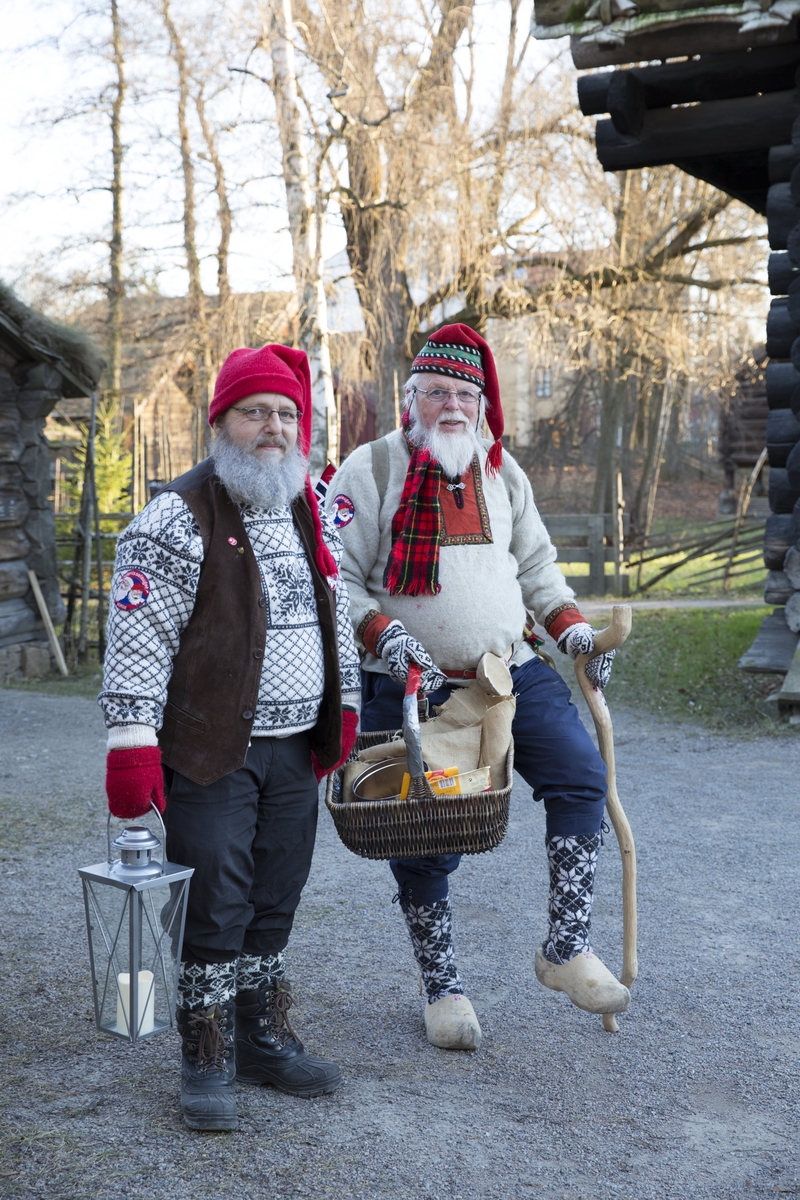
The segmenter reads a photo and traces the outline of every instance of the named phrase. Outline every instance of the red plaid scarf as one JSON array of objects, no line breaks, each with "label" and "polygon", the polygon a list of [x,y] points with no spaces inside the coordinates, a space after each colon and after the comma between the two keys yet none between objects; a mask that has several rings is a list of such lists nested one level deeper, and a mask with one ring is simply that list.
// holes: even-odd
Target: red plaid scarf
[{"label": "red plaid scarf", "polygon": [[411,455],[399,507],[392,520],[392,545],[384,575],[384,588],[391,594],[417,595],[422,594],[436,595],[442,590],[438,580],[439,552],[442,535],[442,520],[439,492],[442,469],[433,459],[429,449],[417,446],[409,440],[410,417],[407,410],[403,415],[402,426]]}]

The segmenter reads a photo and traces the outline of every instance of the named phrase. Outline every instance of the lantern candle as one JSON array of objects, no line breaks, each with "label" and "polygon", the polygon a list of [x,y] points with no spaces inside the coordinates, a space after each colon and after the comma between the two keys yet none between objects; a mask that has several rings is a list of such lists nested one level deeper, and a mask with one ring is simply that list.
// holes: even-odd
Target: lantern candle
[{"label": "lantern candle", "polygon": [[[138,1036],[143,1036],[154,1031],[154,974],[148,970],[139,970],[138,975],[137,997]],[[130,972],[120,972],[117,977],[118,992],[117,1001],[117,1032],[129,1036],[131,1015],[130,992]],[[144,999],[144,1009],[141,1007]]]}]

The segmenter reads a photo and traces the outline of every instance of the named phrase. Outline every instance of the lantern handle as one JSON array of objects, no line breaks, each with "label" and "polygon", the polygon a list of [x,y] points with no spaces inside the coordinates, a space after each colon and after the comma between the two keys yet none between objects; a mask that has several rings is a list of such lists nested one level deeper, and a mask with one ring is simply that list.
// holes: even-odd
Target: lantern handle
[{"label": "lantern handle", "polygon": [[163,837],[163,841],[162,843],[164,851],[164,855],[166,858],[166,846],[167,834],[164,822],[160,811],[151,799],[151,807],[153,811],[158,819],[161,829]]},{"label": "lantern handle", "polygon": [[[110,825],[112,815],[109,809],[107,820],[107,861],[109,866],[113,866],[117,860],[113,857],[111,848]],[[163,836],[163,841],[164,855],[166,855],[166,843],[167,835],[166,830],[161,813],[152,800],[150,801],[151,808],[158,818]]]}]

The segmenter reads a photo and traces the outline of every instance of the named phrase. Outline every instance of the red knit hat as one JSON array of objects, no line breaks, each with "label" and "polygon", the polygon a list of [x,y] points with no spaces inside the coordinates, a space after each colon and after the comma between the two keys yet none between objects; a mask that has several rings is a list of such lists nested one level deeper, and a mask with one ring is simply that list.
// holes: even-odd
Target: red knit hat
[{"label": "red knit hat", "polygon": [[[278,344],[269,344],[259,349],[242,348],[233,351],[224,362],[217,377],[212,401],[209,407],[208,421],[210,425],[237,401],[262,392],[282,395],[294,401],[300,413],[298,442],[302,453],[307,456],[310,448],[312,421],[311,379],[307,352]],[[315,562],[324,575],[334,578],[339,574],[336,564],[324,541],[317,501],[308,475],[306,475],[305,492],[312,516],[316,540]]]},{"label": "red knit hat", "polygon": [[504,423],[499,386],[493,355],[486,341],[471,328],[463,324],[445,325],[431,335],[412,363],[411,373],[430,372],[466,380],[479,386],[488,403],[486,417],[487,423],[495,440],[488,453],[487,470],[495,475],[502,464],[502,438]]}]

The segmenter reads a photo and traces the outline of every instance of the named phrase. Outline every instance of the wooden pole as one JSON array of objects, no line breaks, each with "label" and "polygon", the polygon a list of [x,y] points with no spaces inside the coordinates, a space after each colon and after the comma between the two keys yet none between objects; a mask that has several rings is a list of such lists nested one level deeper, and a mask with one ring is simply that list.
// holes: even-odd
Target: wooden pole
[{"label": "wooden pole", "polygon": [[68,653],[74,653],[77,660],[77,648],[73,628],[78,592],[80,588],[79,575],[82,548],[85,540],[85,531],[90,518],[88,480],[89,459],[87,454],[84,463],[83,479],[79,514],[76,520],[72,551],[72,566],[68,590],[66,619],[63,629],[64,643]]},{"label": "wooden pole", "polygon": [[33,570],[28,570],[28,575],[40,615],[45,626],[50,644],[59,669],[62,675],[66,677],[69,673],[64,656],[37,577]]},{"label": "wooden pole", "polygon": [[723,588],[727,591],[730,587],[730,576],[738,544],[742,524],[747,511],[755,483],[767,459],[767,448],[764,446],[746,484],[742,489],[739,498],[732,536],[731,548],[724,572],[723,581]]},{"label": "wooden pole", "polygon": [[[607,769],[607,790],[606,809],[617,837],[622,861],[623,936],[623,962],[620,982],[630,989],[638,973],[636,883],[636,853],[632,832],[617,792],[612,721],[603,693],[592,685],[585,673],[586,664],[594,657],[621,646],[631,631],[632,611],[629,605],[615,605],[612,610],[612,620],[610,626],[595,635],[593,654],[579,656],[575,663],[576,677],[595,724],[600,752]],[[605,1013],[603,1017],[603,1028],[609,1032],[618,1032],[618,1027],[614,1013]]]},{"label": "wooden pole", "polygon": [[88,627],[91,575],[92,545],[92,513],[94,472],[93,468],[97,397],[94,391],[91,396],[91,410],[89,434],[87,441],[84,481],[84,493],[82,509],[85,514],[83,525],[82,601],[79,640],[78,645],[78,661],[82,662],[86,655],[88,643]]},{"label": "wooden pole", "polygon": [[99,504],[97,491],[95,466],[93,455],[92,470],[92,488],[94,527],[96,548],[96,563],[98,579],[98,660],[102,663],[105,655],[104,606],[104,581],[102,543],[100,524]]},{"label": "wooden pole", "polygon": [[616,470],[616,492],[614,537],[615,592],[618,596],[622,594],[622,586],[624,551],[624,509],[625,505],[623,489],[622,471]]}]

